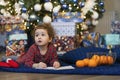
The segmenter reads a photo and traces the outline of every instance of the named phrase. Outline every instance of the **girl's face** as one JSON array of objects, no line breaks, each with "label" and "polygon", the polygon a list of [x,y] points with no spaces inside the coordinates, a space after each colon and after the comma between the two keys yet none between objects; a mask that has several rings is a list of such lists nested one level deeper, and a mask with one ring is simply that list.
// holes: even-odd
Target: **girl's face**
[{"label": "girl's face", "polygon": [[24,43],[25,42],[21,40],[19,43],[19,45],[23,45]]},{"label": "girl's face", "polygon": [[35,43],[39,46],[43,46],[48,45],[49,42],[51,42],[51,40],[48,34],[47,30],[43,29],[37,29],[35,32]]}]

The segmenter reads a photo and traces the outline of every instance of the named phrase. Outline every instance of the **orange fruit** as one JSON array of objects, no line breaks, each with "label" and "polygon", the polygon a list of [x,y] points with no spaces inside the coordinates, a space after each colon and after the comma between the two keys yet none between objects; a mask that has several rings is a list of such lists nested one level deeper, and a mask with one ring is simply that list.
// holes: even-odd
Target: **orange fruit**
[{"label": "orange fruit", "polygon": [[91,59],[93,59],[97,61],[99,64],[100,56],[95,54],[96,55],[93,55]]},{"label": "orange fruit", "polygon": [[104,56],[102,55],[101,54],[99,63],[100,65],[104,63]]},{"label": "orange fruit", "polygon": [[96,60],[94,59],[90,59],[89,62],[88,66],[91,67],[96,67],[98,64]]},{"label": "orange fruit", "polygon": [[79,67],[84,67],[85,65],[84,61],[82,60],[77,60],[76,62],[76,66]]},{"label": "orange fruit", "polygon": [[85,66],[88,66],[89,60],[90,59],[87,58],[83,59]]},{"label": "orange fruit", "polygon": [[110,64],[110,65],[114,63],[114,60],[112,56],[107,56],[108,64]]},{"label": "orange fruit", "polygon": [[97,56],[96,54],[92,56],[92,59],[97,59],[98,54]]},{"label": "orange fruit", "polygon": [[108,62],[107,56],[105,56],[104,59],[104,64],[107,64]]},{"label": "orange fruit", "polygon": [[107,62],[107,57],[105,55],[101,55],[100,60],[101,64],[106,64]]}]

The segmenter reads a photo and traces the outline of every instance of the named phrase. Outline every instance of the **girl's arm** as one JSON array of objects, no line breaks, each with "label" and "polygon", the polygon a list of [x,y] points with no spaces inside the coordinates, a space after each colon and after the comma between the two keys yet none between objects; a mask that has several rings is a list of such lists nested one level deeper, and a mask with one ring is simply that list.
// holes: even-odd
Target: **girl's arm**
[{"label": "girl's arm", "polygon": [[53,49],[52,47],[50,51],[52,52],[50,54],[51,58],[50,65],[53,66],[53,63],[56,61],[60,62],[58,61],[58,57],[57,52],[55,47],[53,47]]},{"label": "girl's arm", "polygon": [[29,67],[33,67],[32,66],[34,63],[33,59],[34,61],[35,48],[32,46],[31,46],[24,57],[25,57],[25,61],[24,64]]}]

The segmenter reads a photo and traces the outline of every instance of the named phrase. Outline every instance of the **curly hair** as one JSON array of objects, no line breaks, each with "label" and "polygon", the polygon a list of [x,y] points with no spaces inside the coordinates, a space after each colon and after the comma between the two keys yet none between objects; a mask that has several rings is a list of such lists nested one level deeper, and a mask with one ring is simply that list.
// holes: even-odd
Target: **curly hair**
[{"label": "curly hair", "polygon": [[47,30],[47,32],[49,36],[49,37],[53,39],[55,37],[55,33],[54,29],[50,23],[44,23],[37,25],[34,29],[32,34],[34,38],[35,36],[35,31],[38,29],[43,29]]}]

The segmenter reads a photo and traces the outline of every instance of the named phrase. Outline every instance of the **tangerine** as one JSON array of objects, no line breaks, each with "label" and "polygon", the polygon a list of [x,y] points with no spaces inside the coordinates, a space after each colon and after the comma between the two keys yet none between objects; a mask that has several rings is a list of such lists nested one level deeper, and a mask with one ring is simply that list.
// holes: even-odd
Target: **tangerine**
[{"label": "tangerine", "polygon": [[101,55],[100,60],[100,64],[106,64],[107,62],[107,57],[105,55]]},{"label": "tangerine", "polygon": [[104,59],[102,58],[104,58],[102,54],[100,57],[99,65],[100,63],[100,65],[104,63],[103,61]]},{"label": "tangerine", "polygon": [[77,60],[76,62],[76,66],[79,67],[84,67],[85,65],[84,61],[82,60]]},{"label": "tangerine", "polygon": [[96,55],[93,55],[91,59],[93,59],[97,61],[98,64],[100,60],[100,56],[95,54]]},{"label": "tangerine", "polygon": [[110,64],[110,65],[114,63],[114,60],[112,56],[107,56],[108,64]]},{"label": "tangerine", "polygon": [[89,62],[88,66],[91,67],[96,67],[98,64],[96,60],[94,59],[90,59]]},{"label": "tangerine", "polygon": [[83,59],[85,66],[88,66],[89,60],[90,59],[87,58]]},{"label": "tangerine", "polygon": [[107,64],[108,62],[107,56],[104,56],[104,64]]}]

